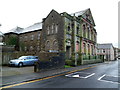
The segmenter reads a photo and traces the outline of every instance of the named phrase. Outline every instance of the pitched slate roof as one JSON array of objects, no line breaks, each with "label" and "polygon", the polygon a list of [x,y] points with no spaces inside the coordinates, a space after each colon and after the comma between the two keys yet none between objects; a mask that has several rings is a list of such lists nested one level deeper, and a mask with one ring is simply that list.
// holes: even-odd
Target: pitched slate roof
[{"label": "pitched slate roof", "polygon": [[14,33],[19,34],[33,31],[42,29],[42,24],[43,23],[39,22],[37,23],[36,23],[26,28],[16,27],[10,30],[8,30],[10,31],[6,33]]},{"label": "pitched slate roof", "polygon": [[77,12],[70,14],[72,16],[76,15],[75,16],[77,17],[82,15],[90,8]]},{"label": "pitched slate roof", "polygon": [[24,29],[21,33],[24,33],[33,31],[42,29],[42,22],[38,22],[40,23],[36,23]]},{"label": "pitched slate roof", "polygon": [[7,33],[17,33],[18,34],[22,32],[24,28],[18,27],[18,26],[8,31]]},{"label": "pitched slate roof", "polygon": [[98,49],[107,49],[113,47],[112,43],[108,43],[104,44],[98,44]]},{"label": "pitched slate roof", "polygon": [[72,16],[81,17],[85,19],[86,19],[86,17],[87,13],[85,12],[89,12],[90,16],[90,19],[87,19],[87,21],[95,26],[95,22],[94,22],[90,8],[77,12],[70,14]]},{"label": "pitched slate roof", "polygon": [[4,35],[0,30],[0,36],[4,36]]}]

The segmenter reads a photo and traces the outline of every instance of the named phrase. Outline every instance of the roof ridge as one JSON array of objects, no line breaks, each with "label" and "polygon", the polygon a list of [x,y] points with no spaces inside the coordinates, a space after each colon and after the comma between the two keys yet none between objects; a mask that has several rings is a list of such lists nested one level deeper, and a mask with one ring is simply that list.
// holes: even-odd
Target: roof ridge
[{"label": "roof ridge", "polygon": [[71,15],[78,14],[78,13],[83,12],[81,15],[84,13],[89,9],[91,8],[88,8],[74,13],[69,14]]}]

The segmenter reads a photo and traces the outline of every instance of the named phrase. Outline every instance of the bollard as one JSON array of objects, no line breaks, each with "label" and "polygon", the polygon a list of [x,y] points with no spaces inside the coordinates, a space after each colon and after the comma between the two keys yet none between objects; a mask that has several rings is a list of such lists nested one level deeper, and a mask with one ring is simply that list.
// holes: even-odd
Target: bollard
[{"label": "bollard", "polygon": [[34,72],[37,72],[38,70],[38,64],[40,63],[36,62],[34,64]]}]

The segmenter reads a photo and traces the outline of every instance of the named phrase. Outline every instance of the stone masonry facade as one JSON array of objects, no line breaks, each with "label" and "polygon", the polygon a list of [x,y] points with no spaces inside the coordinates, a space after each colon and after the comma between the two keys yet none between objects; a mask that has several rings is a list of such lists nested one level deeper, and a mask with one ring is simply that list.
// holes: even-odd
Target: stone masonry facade
[{"label": "stone masonry facade", "polygon": [[[97,33],[95,27],[95,22],[94,22],[90,8],[87,9],[79,12],[78,12],[70,14],[66,13],[67,12],[59,13],[57,11],[53,10],[49,13],[47,17],[42,20],[42,26],[41,30],[40,28],[30,31],[22,33],[8,33],[4,35],[7,37],[8,35],[12,35],[15,34],[17,42],[15,43],[16,49],[19,53],[20,52],[22,51],[27,53],[29,52],[33,52],[34,54],[35,55],[42,52],[64,52],[66,56],[66,60],[72,60],[74,63],[74,65],[82,64],[83,60],[89,60],[96,59],[97,57],[97,50],[96,46],[97,40]],[[9,40],[9,38],[6,38],[5,41],[7,44],[7,40]],[[13,43],[12,45],[14,45]]]}]

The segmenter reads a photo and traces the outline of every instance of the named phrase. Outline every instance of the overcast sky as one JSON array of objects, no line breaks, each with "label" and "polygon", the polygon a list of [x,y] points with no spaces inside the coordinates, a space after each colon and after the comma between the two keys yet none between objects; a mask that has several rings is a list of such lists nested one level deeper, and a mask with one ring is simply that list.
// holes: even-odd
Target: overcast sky
[{"label": "overcast sky", "polygon": [[43,17],[44,19],[49,13],[52,9],[56,10],[59,13],[66,12],[70,14],[76,12],[89,8],[91,9],[92,15],[96,25],[97,37],[97,42],[100,43],[113,43],[113,44],[116,48],[118,45],[118,1],[120,0],[0,0],[0,24],[2,24],[1,28],[0,26],[0,31],[2,31],[4,33],[17,26],[24,28],[29,26],[35,23],[40,22],[41,22]]}]

